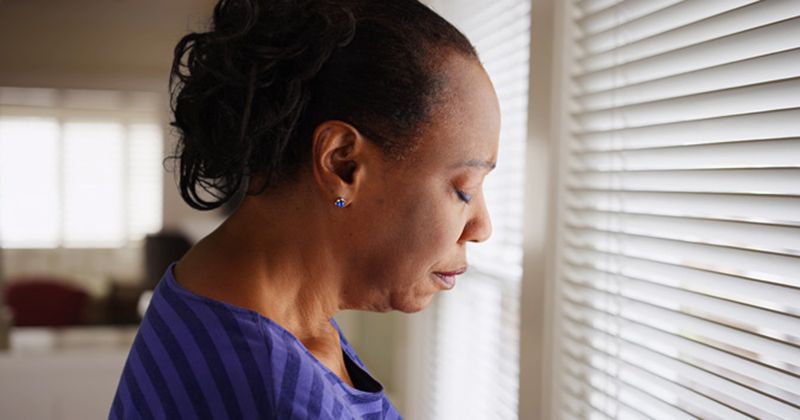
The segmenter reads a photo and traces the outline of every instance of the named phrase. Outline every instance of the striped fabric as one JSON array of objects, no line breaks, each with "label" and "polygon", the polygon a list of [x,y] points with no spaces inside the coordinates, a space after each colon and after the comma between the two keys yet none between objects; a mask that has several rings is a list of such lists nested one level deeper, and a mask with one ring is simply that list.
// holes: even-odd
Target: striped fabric
[{"label": "striped fabric", "polygon": [[157,286],[128,356],[109,415],[111,419],[403,419],[386,396],[382,385],[372,377],[345,338],[334,318],[330,320],[339,333],[345,361],[355,388],[344,382],[311,354],[297,338],[275,322],[253,311],[194,294],[181,286],[174,278],[172,262]]}]

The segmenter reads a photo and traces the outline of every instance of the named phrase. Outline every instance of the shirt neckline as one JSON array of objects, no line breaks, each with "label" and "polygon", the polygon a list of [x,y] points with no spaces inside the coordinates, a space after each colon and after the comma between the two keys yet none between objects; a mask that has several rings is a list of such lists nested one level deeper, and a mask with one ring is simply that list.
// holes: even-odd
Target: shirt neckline
[{"label": "shirt neckline", "polygon": [[385,390],[383,385],[363,368],[357,362],[343,333],[335,319],[331,316],[330,321],[337,331],[344,357],[349,358],[353,365],[368,379],[378,385],[379,389],[375,391],[367,391],[355,388],[344,381],[324,364],[317,359],[295,335],[273,320],[254,310],[232,304],[195,293],[183,287],[174,276],[173,269],[177,262],[177,260],[169,264],[165,274],[166,285],[176,292],[186,297],[206,303],[222,306],[230,310],[251,316],[268,324],[279,331],[298,347],[319,367],[323,370],[326,375],[331,375],[345,391],[357,398],[372,400],[383,395]]}]

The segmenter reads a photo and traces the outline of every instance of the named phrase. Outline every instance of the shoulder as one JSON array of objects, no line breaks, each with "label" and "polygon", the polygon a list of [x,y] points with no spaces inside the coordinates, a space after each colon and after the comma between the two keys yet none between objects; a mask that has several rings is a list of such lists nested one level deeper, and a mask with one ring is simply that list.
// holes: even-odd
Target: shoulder
[{"label": "shoulder", "polygon": [[274,396],[270,366],[271,356],[271,342],[265,338],[257,320],[245,311],[239,311],[187,293],[171,282],[171,278],[166,273],[154,292],[126,362],[111,412],[128,413],[123,418],[137,418],[129,414],[137,413],[146,418],[180,418],[185,413],[192,413],[199,417],[224,418],[271,418],[274,413]]}]

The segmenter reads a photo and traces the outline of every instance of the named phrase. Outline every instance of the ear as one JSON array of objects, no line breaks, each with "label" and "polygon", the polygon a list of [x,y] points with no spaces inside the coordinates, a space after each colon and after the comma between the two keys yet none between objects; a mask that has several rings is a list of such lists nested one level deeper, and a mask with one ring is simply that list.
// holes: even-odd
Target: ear
[{"label": "ear", "polygon": [[318,125],[312,135],[312,169],[315,180],[331,204],[339,196],[344,197],[347,203],[353,202],[358,194],[359,187],[364,183],[368,162],[373,159],[376,147],[370,142],[353,126],[345,122],[336,120],[329,120]]}]

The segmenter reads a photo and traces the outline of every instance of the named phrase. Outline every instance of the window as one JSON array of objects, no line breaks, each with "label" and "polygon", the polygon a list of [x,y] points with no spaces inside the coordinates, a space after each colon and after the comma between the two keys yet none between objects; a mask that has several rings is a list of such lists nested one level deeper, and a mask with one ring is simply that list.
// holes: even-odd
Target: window
[{"label": "window", "polygon": [[800,418],[800,123],[800,2],[790,1],[593,1],[570,2],[564,15],[567,77],[570,122],[564,161],[566,176],[560,190],[562,210],[557,302],[558,318],[557,418]]},{"label": "window", "polygon": [[409,382],[415,393],[408,400],[413,404],[406,415],[410,418],[429,419],[516,419],[518,400],[519,291],[522,273],[522,200],[527,112],[528,55],[530,22],[530,2],[521,0],[464,2],[445,0],[426,2],[435,10],[464,32],[477,49],[479,56],[493,83],[500,102],[502,121],[497,167],[484,181],[484,191],[493,226],[492,238],[481,244],[467,244],[467,257],[470,268],[453,290],[438,296],[430,308],[412,317],[408,352],[416,352]]},{"label": "window", "polygon": [[0,244],[7,248],[91,247],[98,248],[124,246],[128,241],[142,239],[146,234],[160,229],[162,214],[162,174],[161,161],[163,153],[162,131],[156,116],[158,96],[144,93],[10,88],[1,88],[0,93]]}]

